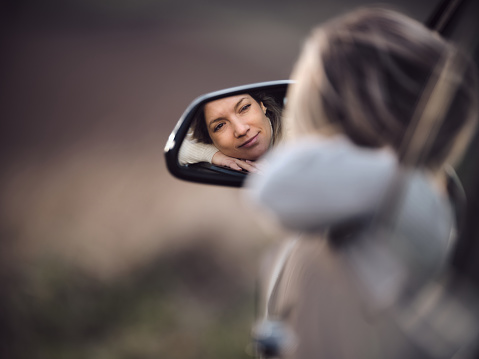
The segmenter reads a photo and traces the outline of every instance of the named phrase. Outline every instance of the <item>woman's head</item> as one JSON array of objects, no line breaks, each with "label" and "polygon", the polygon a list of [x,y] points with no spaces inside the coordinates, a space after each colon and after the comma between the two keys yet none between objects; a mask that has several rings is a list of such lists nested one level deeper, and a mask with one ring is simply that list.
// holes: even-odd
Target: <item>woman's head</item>
[{"label": "woman's head", "polygon": [[477,83],[474,64],[438,35],[412,19],[390,10],[375,8],[359,10],[334,20],[314,30],[304,47],[293,73],[293,77],[297,82],[288,95],[287,118],[295,136],[314,132],[324,135],[343,133],[358,145],[370,147],[388,146],[399,153],[410,130],[414,127],[410,125],[418,115],[417,111],[423,101],[431,92],[430,83],[436,83],[449,58],[458,59],[462,65],[460,70],[448,77],[452,90],[448,98],[452,99],[450,106],[445,107],[441,124],[423,161],[428,168],[439,168],[461,144],[462,137],[472,132],[477,119]]},{"label": "woman's head", "polygon": [[202,143],[212,143],[224,154],[228,156],[242,159],[255,160],[262,156],[281,135],[281,109],[273,98],[261,93],[245,93],[208,102],[201,109],[193,122],[193,137]]}]

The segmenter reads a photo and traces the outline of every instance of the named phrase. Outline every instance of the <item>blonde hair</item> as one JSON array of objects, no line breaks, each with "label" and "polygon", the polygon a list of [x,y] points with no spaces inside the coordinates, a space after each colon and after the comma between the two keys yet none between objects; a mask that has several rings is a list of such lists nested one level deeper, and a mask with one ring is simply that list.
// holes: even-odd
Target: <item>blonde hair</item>
[{"label": "blonde hair", "polygon": [[[411,157],[421,157],[417,165],[423,165],[431,169],[438,169],[446,162],[459,157],[469,141],[477,123],[478,105],[477,77],[474,65],[468,57],[438,35],[416,21],[394,11],[382,8],[364,8],[338,18],[315,29],[307,40],[291,76],[297,83],[289,90],[285,118],[292,137],[313,133],[327,135],[344,134],[358,145],[375,148],[389,146],[400,155],[418,116],[422,119],[424,109],[417,106],[425,100],[442,101],[446,97],[450,98],[448,105],[441,114],[429,112],[436,127],[433,138],[426,149],[409,147]],[[446,80],[448,90],[433,99],[431,85],[438,84],[440,79]],[[424,137],[429,133],[419,133]],[[447,69],[447,77],[443,76]]]}]

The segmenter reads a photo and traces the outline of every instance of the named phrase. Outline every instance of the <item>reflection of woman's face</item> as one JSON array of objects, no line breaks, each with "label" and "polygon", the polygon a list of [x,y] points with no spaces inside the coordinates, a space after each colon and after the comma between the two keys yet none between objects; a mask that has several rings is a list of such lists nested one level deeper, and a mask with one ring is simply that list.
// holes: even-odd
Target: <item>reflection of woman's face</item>
[{"label": "reflection of woman's face", "polygon": [[206,104],[204,108],[205,119],[208,132],[213,142],[217,149],[227,156],[248,160],[256,160],[267,151],[270,145],[272,136],[272,130],[270,121],[265,114],[266,110],[262,103],[258,103],[249,94],[243,94],[213,101]]}]

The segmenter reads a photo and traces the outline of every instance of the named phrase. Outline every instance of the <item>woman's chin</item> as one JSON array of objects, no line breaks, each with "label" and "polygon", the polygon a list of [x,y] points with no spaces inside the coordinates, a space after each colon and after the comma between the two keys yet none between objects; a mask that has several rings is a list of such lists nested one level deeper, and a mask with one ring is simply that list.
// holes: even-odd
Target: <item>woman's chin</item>
[{"label": "woman's chin", "polygon": [[255,161],[259,159],[267,152],[269,148],[265,146],[255,146],[257,147],[246,151],[234,151],[220,150],[222,153],[230,157],[246,160]]},{"label": "woman's chin", "polygon": [[241,158],[245,160],[255,161],[261,158],[267,151],[261,151],[257,153],[254,153],[246,154]]}]

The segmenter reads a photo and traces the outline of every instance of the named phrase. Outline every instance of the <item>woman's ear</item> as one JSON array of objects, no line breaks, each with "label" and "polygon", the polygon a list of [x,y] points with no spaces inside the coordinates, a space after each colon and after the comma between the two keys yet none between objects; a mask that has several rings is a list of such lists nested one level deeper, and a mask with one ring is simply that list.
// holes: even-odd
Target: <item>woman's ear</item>
[{"label": "woman's ear", "polygon": [[268,109],[264,106],[263,102],[260,102],[260,105],[264,113],[265,115],[267,110]]}]

